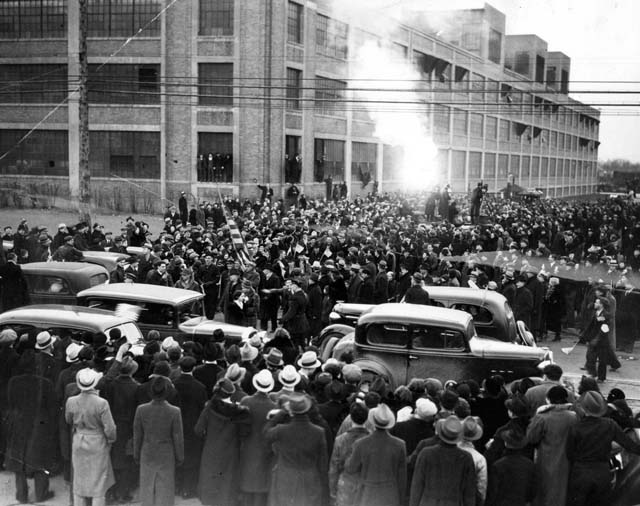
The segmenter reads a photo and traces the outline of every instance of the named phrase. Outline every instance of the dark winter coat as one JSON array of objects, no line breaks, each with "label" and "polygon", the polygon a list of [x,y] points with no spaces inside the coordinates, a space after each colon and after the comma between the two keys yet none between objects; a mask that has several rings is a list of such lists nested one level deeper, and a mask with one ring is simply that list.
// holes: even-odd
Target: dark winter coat
[{"label": "dark winter coat", "polygon": [[183,428],[185,452],[185,457],[183,467],[197,473],[199,469],[202,446],[201,438],[195,433],[195,427],[201,413],[209,397],[206,391],[205,386],[191,375],[187,374],[180,374],[178,378],[174,381],[174,386],[178,392],[179,402],[183,424]]},{"label": "dark winter coat", "polygon": [[288,310],[282,317],[282,321],[285,329],[287,329],[291,335],[308,333],[310,329],[309,323],[306,315],[307,301],[306,295],[300,290],[290,296]]},{"label": "dark winter coat", "polygon": [[417,458],[410,490],[410,506],[474,506],[476,502],[476,472],[472,455],[454,445],[440,443],[425,448],[421,451]]},{"label": "dark winter coat", "polygon": [[240,491],[247,493],[268,493],[273,459],[272,451],[267,443],[263,433],[267,420],[267,414],[270,410],[278,408],[276,404],[270,400],[267,394],[258,392],[253,395],[243,399],[240,404],[249,409],[249,431],[247,437],[242,441],[240,459]]},{"label": "dark winter coat", "polygon": [[12,377],[7,386],[7,423],[6,427],[7,443],[5,454],[5,465],[7,470],[17,472],[52,471],[56,463],[58,408],[53,384],[45,378],[30,373]]},{"label": "dark winter coat", "polygon": [[232,505],[236,503],[239,490],[240,478],[240,449],[241,439],[249,432],[249,409],[234,403],[228,403],[214,397],[204,408],[195,427],[195,433],[204,439],[199,475],[198,496],[203,505]]},{"label": "dark winter coat", "polygon": [[216,363],[205,363],[195,368],[193,374],[194,378],[204,385],[207,395],[207,399],[211,396],[213,388],[219,377],[223,373],[223,369]]},{"label": "dark winter coat", "polygon": [[10,262],[0,267],[0,308],[4,311],[30,304],[29,303],[30,299],[27,284],[20,266]]},{"label": "dark winter coat", "polygon": [[354,504],[358,506],[399,506],[404,504],[406,489],[406,452],[404,442],[398,438],[391,436],[387,431],[375,429],[373,433],[360,439],[354,444],[353,451],[345,466],[345,472],[353,475],[357,487]]},{"label": "dark winter coat", "polygon": [[533,462],[523,454],[508,449],[506,455],[498,460],[490,467],[487,496],[485,506],[527,506],[534,498],[537,490],[541,488],[537,482]]},{"label": "dark winter coat", "polygon": [[268,502],[269,506],[322,506],[328,497],[328,454],[324,430],[310,421],[307,415],[297,415],[288,423],[277,424],[283,420],[279,416],[267,421],[264,431],[267,442],[275,453],[275,462],[271,478]]},{"label": "dark winter coat", "polygon": [[531,320],[534,303],[532,294],[526,286],[519,288],[517,288],[513,306],[514,317],[516,321],[523,321],[528,328],[531,328],[532,320]]},{"label": "dark winter coat", "polygon": [[108,401],[116,427],[117,438],[111,449],[111,458],[114,469],[118,469],[130,467],[133,460],[133,425],[137,406],[136,399],[136,392],[139,386],[138,382],[129,376],[125,375],[120,375],[112,380],[104,382],[100,391],[101,396]]},{"label": "dark winter coat", "polygon": [[133,453],[135,461],[140,463],[140,498],[143,506],[173,506],[175,498],[175,467],[182,464],[184,459],[183,430],[180,409],[164,401],[155,400],[137,407],[134,423]]}]

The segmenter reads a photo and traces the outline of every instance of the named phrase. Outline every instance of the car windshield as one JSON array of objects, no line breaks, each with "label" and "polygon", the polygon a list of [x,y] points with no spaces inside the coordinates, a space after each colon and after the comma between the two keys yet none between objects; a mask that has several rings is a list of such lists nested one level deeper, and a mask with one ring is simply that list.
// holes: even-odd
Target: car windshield
[{"label": "car windshield", "polygon": [[177,308],[179,319],[181,323],[186,321],[192,318],[203,316],[203,306],[201,300],[196,300],[178,306]]}]

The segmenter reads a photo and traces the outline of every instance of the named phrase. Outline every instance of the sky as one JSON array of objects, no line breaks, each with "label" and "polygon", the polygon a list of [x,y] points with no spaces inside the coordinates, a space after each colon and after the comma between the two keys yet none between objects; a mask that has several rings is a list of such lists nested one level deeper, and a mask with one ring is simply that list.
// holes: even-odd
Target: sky
[{"label": "sky", "polygon": [[[596,107],[602,111],[601,118],[599,160],[619,158],[640,163],[640,31],[637,26],[640,15],[640,0],[489,0],[488,3],[506,15],[506,34],[536,34],[547,42],[550,51],[561,51],[571,58],[570,92],[572,97],[585,103],[604,104],[636,103],[636,106],[614,107],[608,106]],[[379,0],[391,9],[406,7],[430,10],[476,8],[484,6],[484,1],[468,0]],[[638,91],[633,94],[612,94],[611,91]],[[595,94],[579,94],[579,90],[600,92]],[[605,83],[594,81],[609,81]],[[618,83],[612,81],[627,81]]]}]

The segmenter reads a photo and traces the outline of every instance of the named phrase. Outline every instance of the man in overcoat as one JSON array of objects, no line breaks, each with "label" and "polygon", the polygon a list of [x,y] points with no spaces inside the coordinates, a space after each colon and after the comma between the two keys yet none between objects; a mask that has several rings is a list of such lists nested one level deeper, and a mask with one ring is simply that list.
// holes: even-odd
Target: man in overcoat
[{"label": "man in overcoat", "polygon": [[133,424],[137,406],[136,399],[136,394],[139,384],[133,377],[138,368],[138,364],[131,357],[127,357],[122,360],[119,370],[119,374],[111,380],[105,381],[101,386],[101,394],[109,403],[117,431],[117,438],[111,449],[111,456],[115,479],[115,484],[113,490],[113,497],[117,500],[132,501],[132,493],[137,483],[138,470],[133,458]]},{"label": "man in overcoat", "polygon": [[29,304],[30,299],[27,284],[21,268],[18,264],[17,256],[14,252],[7,254],[7,260],[6,264],[0,266],[0,310],[5,311]]},{"label": "man in overcoat", "polygon": [[196,363],[195,358],[188,356],[180,358],[179,365],[181,373],[174,382],[174,386],[178,393],[183,425],[185,454],[184,463],[177,472],[177,483],[178,489],[183,498],[195,497],[197,492],[197,483],[202,447],[202,441],[195,433],[194,428],[209,396],[204,385],[193,377],[193,373]]},{"label": "man in overcoat", "polygon": [[304,349],[309,338],[310,330],[310,326],[306,314],[307,303],[308,304],[306,295],[301,287],[301,281],[297,278],[291,278],[291,294],[289,298],[288,310],[282,315],[282,320],[284,328],[289,331],[291,337],[295,345]]},{"label": "man in overcoat", "polygon": [[346,463],[344,471],[354,476],[357,486],[354,504],[360,506],[400,506],[404,504],[406,492],[406,451],[404,441],[389,434],[388,430],[395,425],[395,417],[390,408],[382,403],[369,411],[368,420],[375,429],[371,435],[359,439],[354,445],[352,454]]},{"label": "man in overcoat", "polygon": [[10,379],[7,387],[8,391],[7,406],[8,411],[7,422],[7,446],[5,454],[5,468],[15,473],[16,485],[16,500],[22,503],[28,502],[28,491],[27,476],[33,476],[35,483],[35,502],[43,502],[53,497],[54,493],[49,488],[49,476],[56,464],[57,430],[57,406],[54,386],[48,379],[35,375],[35,358],[32,350],[25,350],[18,363],[16,376]]},{"label": "man in overcoat", "polygon": [[273,375],[268,370],[264,369],[253,376],[252,383],[257,393],[242,399],[240,405],[249,408],[250,428],[248,436],[242,441],[240,459],[240,489],[246,500],[246,505],[259,506],[266,506],[267,502],[272,465],[273,455],[267,443],[263,433],[267,420],[267,414],[272,410],[277,408],[277,404],[270,399],[268,395],[274,388],[274,382]]},{"label": "man in overcoat", "polygon": [[275,463],[271,477],[268,502],[269,506],[323,506],[328,498],[328,453],[324,430],[311,422],[308,414],[313,402],[306,394],[292,392],[285,402],[286,412],[280,409],[267,422],[264,429],[265,440],[275,453]]},{"label": "man in overcoat", "polygon": [[134,460],[140,465],[140,498],[143,506],[173,506],[175,498],[175,467],[181,465],[184,460],[184,446],[182,420],[180,413],[180,409],[169,404],[166,399],[169,388],[169,382],[167,378],[157,377],[152,380],[151,389],[152,401],[137,407],[134,422],[133,449]]},{"label": "man in overcoat", "polygon": [[471,455],[457,446],[461,438],[463,430],[462,423],[454,414],[446,418],[440,419],[436,424],[436,433],[440,441],[438,445],[430,446],[423,449],[418,456],[414,470],[410,493],[410,506],[426,506],[445,505],[476,506],[476,473],[473,459]]}]

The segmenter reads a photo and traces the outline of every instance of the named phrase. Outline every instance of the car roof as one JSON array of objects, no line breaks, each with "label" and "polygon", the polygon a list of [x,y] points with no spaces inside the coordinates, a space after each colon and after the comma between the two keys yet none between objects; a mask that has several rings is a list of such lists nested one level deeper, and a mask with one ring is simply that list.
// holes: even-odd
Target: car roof
[{"label": "car roof", "polygon": [[114,283],[108,284],[100,285],[86,289],[78,293],[77,297],[85,297],[94,296],[125,300],[129,299],[133,302],[139,301],[143,302],[180,304],[186,302],[199,299],[205,297],[202,293],[190,290],[140,283]]},{"label": "car roof", "polygon": [[97,251],[89,250],[87,251],[83,251],[83,257],[86,258],[106,259],[111,260],[126,259],[130,258],[131,254],[114,252],[102,251]]},{"label": "car roof", "polygon": [[25,324],[39,325],[45,324],[50,327],[65,326],[82,329],[91,330],[95,332],[133,321],[133,320],[121,317],[110,311],[79,306],[52,304],[43,304],[22,307],[0,314],[0,325]]},{"label": "car roof", "polygon": [[472,316],[463,311],[417,304],[397,303],[388,303],[374,306],[362,315],[358,321],[358,325],[380,321],[397,321],[398,323],[417,324],[436,324],[448,325],[466,328],[472,320]]},{"label": "car roof", "polygon": [[433,286],[429,286],[425,289],[433,299],[446,299],[450,298],[455,299],[460,302],[474,303],[478,304],[482,302],[503,305],[506,299],[503,295],[495,291],[484,289],[477,289],[465,287]]},{"label": "car roof", "polygon": [[81,262],[66,262],[53,261],[49,262],[37,262],[22,264],[21,268],[24,273],[41,273],[68,272],[70,271],[79,272],[83,271],[90,275],[93,274],[106,273],[107,271],[103,266],[96,264]]}]

